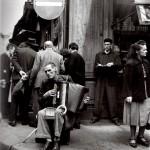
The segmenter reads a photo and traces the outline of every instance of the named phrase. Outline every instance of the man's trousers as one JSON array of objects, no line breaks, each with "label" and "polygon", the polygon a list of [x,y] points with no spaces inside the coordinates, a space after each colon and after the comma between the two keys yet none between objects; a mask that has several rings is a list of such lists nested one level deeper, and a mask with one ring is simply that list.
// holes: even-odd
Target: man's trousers
[{"label": "man's trousers", "polygon": [[97,81],[96,91],[95,98],[95,108],[96,108],[94,112],[94,116],[97,116],[99,118],[101,113],[102,113],[103,100],[104,102],[107,98],[107,102],[109,111],[110,118],[112,119],[117,117],[117,102],[116,89],[116,85],[115,85],[108,80],[109,79],[103,78],[105,79],[101,79]]},{"label": "man's trousers", "polygon": [[61,113],[59,112],[55,112],[54,125],[53,123],[54,131],[53,129],[54,133],[51,133],[50,127],[51,125],[45,117],[45,109],[47,108],[40,110],[38,113],[38,121],[37,130],[36,137],[39,138],[43,138],[52,139],[52,135],[54,134],[54,136],[60,138],[64,122],[64,119]]}]

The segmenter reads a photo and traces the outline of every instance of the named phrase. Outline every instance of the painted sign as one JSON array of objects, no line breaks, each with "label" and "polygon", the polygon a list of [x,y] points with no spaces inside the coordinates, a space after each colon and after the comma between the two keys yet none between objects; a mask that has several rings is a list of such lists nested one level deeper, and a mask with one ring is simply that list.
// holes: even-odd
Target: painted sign
[{"label": "painted sign", "polygon": [[37,14],[42,18],[47,20],[51,20],[56,18],[60,16],[64,9],[65,5],[65,0],[34,0],[33,3],[34,4],[34,8]]}]

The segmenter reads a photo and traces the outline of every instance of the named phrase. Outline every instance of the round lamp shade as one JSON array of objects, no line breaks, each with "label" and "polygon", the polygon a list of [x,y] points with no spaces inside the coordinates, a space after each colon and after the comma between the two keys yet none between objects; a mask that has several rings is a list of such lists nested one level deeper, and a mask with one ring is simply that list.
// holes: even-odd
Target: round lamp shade
[{"label": "round lamp shade", "polygon": [[34,0],[33,2],[34,8],[37,14],[42,18],[47,20],[51,20],[56,18],[60,16],[64,9],[65,5],[65,0]]}]

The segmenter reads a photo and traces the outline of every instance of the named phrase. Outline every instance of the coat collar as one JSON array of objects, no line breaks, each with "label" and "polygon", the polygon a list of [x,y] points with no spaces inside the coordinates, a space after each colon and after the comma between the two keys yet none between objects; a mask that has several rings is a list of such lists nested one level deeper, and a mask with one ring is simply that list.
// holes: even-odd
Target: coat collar
[{"label": "coat collar", "polygon": [[112,49],[110,49],[110,50],[107,54],[103,48],[103,54],[108,55],[112,53]]}]

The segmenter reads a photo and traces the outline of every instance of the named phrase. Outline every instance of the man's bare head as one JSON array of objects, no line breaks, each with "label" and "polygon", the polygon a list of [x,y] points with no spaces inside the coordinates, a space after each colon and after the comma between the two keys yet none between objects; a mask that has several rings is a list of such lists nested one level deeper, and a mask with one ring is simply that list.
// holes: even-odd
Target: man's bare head
[{"label": "man's bare head", "polygon": [[55,64],[53,63],[49,63],[49,64],[45,66],[44,70],[46,74],[49,79],[53,79],[57,74],[57,68]]},{"label": "man's bare head", "polygon": [[53,48],[53,42],[51,41],[46,41],[44,44],[44,48]]}]

